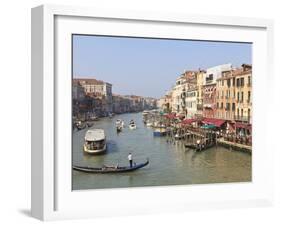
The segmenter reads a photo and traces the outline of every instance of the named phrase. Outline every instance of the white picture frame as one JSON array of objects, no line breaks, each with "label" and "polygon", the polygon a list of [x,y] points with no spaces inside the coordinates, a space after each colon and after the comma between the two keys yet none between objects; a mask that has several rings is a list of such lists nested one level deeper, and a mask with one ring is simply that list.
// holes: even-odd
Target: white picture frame
[{"label": "white picture frame", "polygon": [[[272,20],[234,17],[208,16],[146,12],[116,11],[65,6],[44,5],[32,9],[32,187],[31,213],[33,217],[43,220],[49,220],[92,217],[181,211],[201,209],[220,208],[249,207],[271,205],[273,201],[273,180],[271,176],[273,164],[273,153],[267,132],[267,122],[271,122],[268,112],[271,102],[265,100],[260,89],[271,94],[270,86],[274,83],[273,69],[273,24]],[[253,137],[253,181],[249,183],[239,183],[156,187],[120,189],[78,191],[72,192],[71,187],[71,153],[70,136],[71,118],[65,116],[66,112],[61,109],[70,109],[69,101],[71,97],[71,64],[71,45],[69,45],[69,33],[94,33],[100,34],[123,35],[132,36],[136,35],[156,37],[173,37],[204,40],[248,41],[253,43],[253,73],[256,77],[253,86],[254,92],[253,103],[255,111],[253,118],[253,129],[255,133]],[[69,133],[62,134],[61,128],[69,129]],[[189,32],[179,32],[187,28]]]}]

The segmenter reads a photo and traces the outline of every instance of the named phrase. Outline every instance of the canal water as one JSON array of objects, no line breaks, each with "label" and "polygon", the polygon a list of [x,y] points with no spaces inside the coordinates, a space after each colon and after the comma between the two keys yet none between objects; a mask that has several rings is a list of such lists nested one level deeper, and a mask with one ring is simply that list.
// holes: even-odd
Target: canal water
[{"label": "canal water", "polygon": [[[241,152],[229,150],[223,147],[215,147],[205,151],[197,153],[192,150],[186,150],[182,141],[168,142],[165,137],[154,137],[152,129],[145,126],[142,121],[142,113],[129,113],[127,114],[117,115],[111,118],[103,118],[96,122],[92,128],[101,128],[105,130],[107,141],[107,152],[103,155],[89,155],[83,153],[83,148],[84,136],[87,130],[73,131],[73,164],[78,165],[98,167],[104,165],[129,165],[127,158],[129,151],[133,154],[134,161],[138,163],[144,162],[148,157],[150,161],[149,165],[136,171],[126,173],[106,174],[93,174],[74,171],[72,179],[73,190],[86,189],[116,188],[129,187],[152,186],[194,184],[216,183],[229,182],[246,182],[251,181],[251,155]],[[115,123],[118,118],[124,120],[126,126],[121,133],[116,133]],[[132,118],[137,124],[137,130],[130,130],[127,125]]]}]

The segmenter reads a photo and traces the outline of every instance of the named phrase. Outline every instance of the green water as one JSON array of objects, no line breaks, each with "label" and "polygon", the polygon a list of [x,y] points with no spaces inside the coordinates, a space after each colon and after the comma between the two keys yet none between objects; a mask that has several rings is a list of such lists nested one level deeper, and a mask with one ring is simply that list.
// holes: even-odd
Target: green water
[{"label": "green water", "polygon": [[[198,153],[191,150],[186,150],[182,142],[178,141],[174,143],[167,142],[165,137],[153,137],[153,131],[145,126],[142,121],[142,113],[131,113],[116,116],[112,118],[104,118],[96,122],[92,128],[100,128],[104,129],[107,137],[107,152],[103,155],[92,155],[84,154],[82,148],[85,134],[88,129],[73,132],[73,164],[80,165],[94,166],[98,167],[104,164],[109,165],[128,165],[127,155],[131,151],[135,162],[144,162],[148,156],[150,161],[149,165],[139,170],[131,172],[119,174],[92,174],[75,171],[73,171],[72,181],[74,190],[83,189],[118,188],[128,187],[151,186],[176,185],[191,184],[219,183],[224,182],[246,182],[251,181],[251,155],[244,153],[235,151],[231,151],[223,147],[217,147]],[[123,119],[127,126],[131,118],[135,120],[137,126],[137,130],[131,130],[127,127],[119,134],[116,133],[115,122],[118,118]]]}]

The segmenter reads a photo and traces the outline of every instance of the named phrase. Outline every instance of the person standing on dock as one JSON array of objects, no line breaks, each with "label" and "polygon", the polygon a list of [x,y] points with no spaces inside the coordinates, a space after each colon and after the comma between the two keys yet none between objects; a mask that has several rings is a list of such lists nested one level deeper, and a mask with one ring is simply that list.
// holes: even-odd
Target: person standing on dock
[{"label": "person standing on dock", "polygon": [[129,153],[128,158],[130,165],[131,169],[133,165],[133,160],[132,155],[133,154]]}]

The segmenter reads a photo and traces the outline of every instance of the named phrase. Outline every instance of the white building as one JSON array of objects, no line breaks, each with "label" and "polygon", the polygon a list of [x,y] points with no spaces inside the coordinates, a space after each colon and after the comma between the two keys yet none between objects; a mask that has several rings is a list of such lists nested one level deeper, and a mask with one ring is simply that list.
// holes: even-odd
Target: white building
[{"label": "white building", "polygon": [[172,100],[172,112],[179,114],[184,113],[184,103],[182,98],[182,94],[185,90],[184,91],[185,83],[185,79],[183,75],[181,75],[181,76],[177,78],[176,83],[172,90],[172,96],[171,94]]},{"label": "white building", "polygon": [[197,113],[197,90],[196,85],[192,86],[189,86],[189,88],[186,92],[185,103],[186,101],[186,118],[194,118]]},{"label": "white building", "polygon": [[203,85],[214,84],[218,78],[221,78],[222,74],[222,72],[229,71],[232,69],[232,65],[229,63],[230,64],[225,64],[212,67],[207,69],[205,76],[205,79],[203,81]]}]

